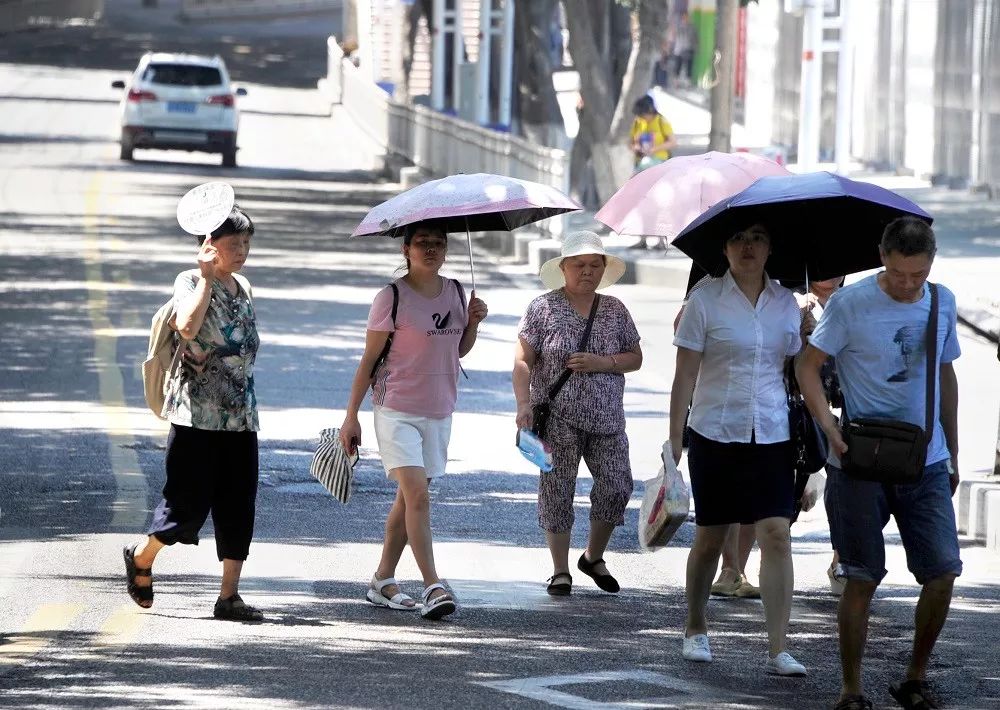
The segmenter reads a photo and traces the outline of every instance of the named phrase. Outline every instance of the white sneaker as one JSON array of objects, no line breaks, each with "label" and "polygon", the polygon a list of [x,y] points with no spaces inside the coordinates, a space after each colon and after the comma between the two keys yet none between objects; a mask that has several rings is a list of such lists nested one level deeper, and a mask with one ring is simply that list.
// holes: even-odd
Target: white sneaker
[{"label": "white sneaker", "polygon": [[697,634],[683,639],[683,646],[682,657],[686,660],[694,662],[712,662],[712,656],[708,636],[705,634]]},{"label": "white sneaker", "polygon": [[769,659],[766,664],[766,672],[771,675],[788,676],[806,676],[807,672],[806,668],[792,657],[789,653],[783,651],[773,658]]}]

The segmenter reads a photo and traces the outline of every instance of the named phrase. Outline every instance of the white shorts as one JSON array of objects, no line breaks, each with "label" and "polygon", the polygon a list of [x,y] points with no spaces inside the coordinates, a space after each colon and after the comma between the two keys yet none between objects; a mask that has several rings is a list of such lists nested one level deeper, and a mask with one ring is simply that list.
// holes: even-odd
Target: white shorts
[{"label": "white shorts", "polygon": [[450,440],[452,417],[432,418],[404,413],[381,406],[374,406],[374,427],[380,454],[387,476],[392,479],[392,470],[404,467],[420,467],[425,470],[427,478],[432,478],[445,474],[448,444]]}]

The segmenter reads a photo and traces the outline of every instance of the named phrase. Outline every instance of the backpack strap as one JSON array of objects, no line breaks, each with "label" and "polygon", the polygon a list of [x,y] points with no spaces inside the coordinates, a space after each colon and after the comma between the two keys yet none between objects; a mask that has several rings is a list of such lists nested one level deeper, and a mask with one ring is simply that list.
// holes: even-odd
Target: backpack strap
[{"label": "backpack strap", "polygon": [[[385,344],[374,364],[370,373],[370,378],[374,379],[377,370],[381,367],[388,355],[393,339],[394,331],[389,333]],[[391,311],[391,317],[395,329],[398,309],[399,297],[399,293],[397,285],[394,282],[389,284],[392,290],[393,296]]]}]

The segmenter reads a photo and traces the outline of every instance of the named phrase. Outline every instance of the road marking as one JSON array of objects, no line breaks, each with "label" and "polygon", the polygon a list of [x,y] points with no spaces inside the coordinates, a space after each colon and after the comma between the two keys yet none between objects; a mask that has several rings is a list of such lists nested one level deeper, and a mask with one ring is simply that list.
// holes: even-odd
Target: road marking
[{"label": "road marking", "polygon": [[[57,635],[55,632],[67,630],[73,621],[84,609],[84,605],[68,604],[47,604],[38,608],[25,623],[20,632],[9,637],[9,642],[0,645],[0,665],[9,665],[22,662],[27,656],[34,655],[51,643]],[[46,634],[41,632],[51,632]]]},{"label": "road marking", "polygon": [[598,701],[554,689],[555,686],[626,681],[638,682],[687,694],[696,695],[683,700],[700,700],[707,689],[698,684],[646,670],[607,671],[583,674],[549,676],[499,681],[477,681],[473,683],[508,693],[525,697],[572,710],[633,709],[638,706],[647,707],[675,707],[678,700],[676,696],[670,699],[658,698],[612,702]]},{"label": "road marking", "polygon": [[123,376],[117,362],[117,338],[107,313],[108,301],[102,270],[98,223],[101,175],[97,172],[88,186],[85,194],[84,238],[85,242],[84,259],[88,290],[88,307],[95,344],[94,358],[98,371],[100,399],[104,407],[111,465],[116,491],[112,507],[111,528],[133,532],[145,524],[147,517],[149,484],[138,462],[130,418],[125,404]]},{"label": "road marking", "polygon": [[119,645],[126,645],[134,639],[143,620],[137,606],[123,606],[116,610],[101,626],[97,643],[102,646]]}]

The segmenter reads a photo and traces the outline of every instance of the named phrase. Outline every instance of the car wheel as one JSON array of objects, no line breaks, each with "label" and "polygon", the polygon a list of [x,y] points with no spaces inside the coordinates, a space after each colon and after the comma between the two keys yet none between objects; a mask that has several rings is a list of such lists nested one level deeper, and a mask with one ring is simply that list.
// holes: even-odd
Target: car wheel
[{"label": "car wheel", "polygon": [[225,167],[232,168],[237,166],[236,155],[236,148],[234,147],[223,149],[222,156],[222,166]]},{"label": "car wheel", "polygon": [[133,147],[131,143],[123,139],[120,145],[120,160],[131,161],[133,160]]}]

